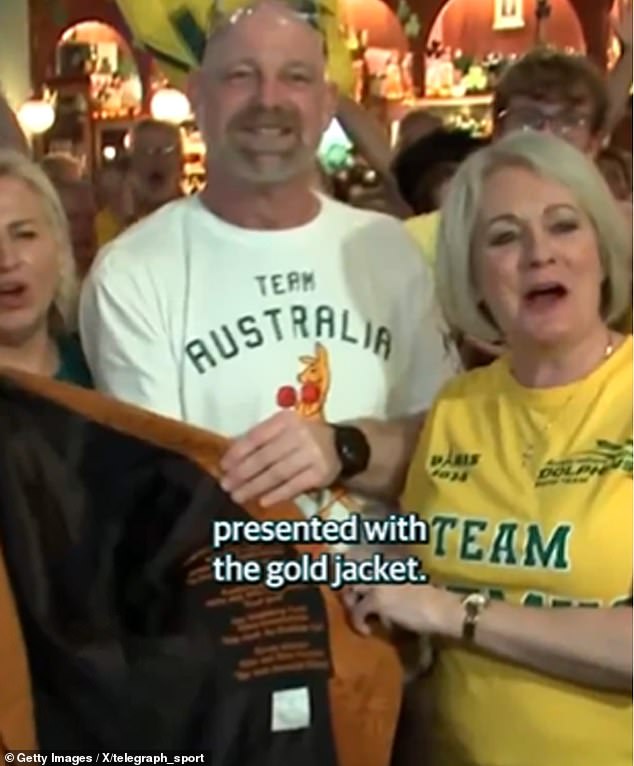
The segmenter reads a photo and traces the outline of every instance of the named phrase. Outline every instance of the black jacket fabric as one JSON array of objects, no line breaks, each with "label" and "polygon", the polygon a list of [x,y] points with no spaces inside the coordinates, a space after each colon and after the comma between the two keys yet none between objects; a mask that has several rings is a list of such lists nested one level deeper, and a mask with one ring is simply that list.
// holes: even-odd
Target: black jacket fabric
[{"label": "black jacket fabric", "polygon": [[[38,736],[42,750],[159,751],[201,752],[213,766],[276,766],[283,763],[311,766],[335,766],[338,762],[333,736],[328,691],[331,665],[326,609],[318,587],[305,585],[271,593],[260,586],[229,585],[212,581],[210,574],[209,528],[211,519],[247,519],[249,512],[233,503],[211,476],[190,460],[139,437],[126,435],[0,378],[0,536],[17,605],[31,670]],[[310,717],[307,726],[273,730],[273,693],[292,688],[308,689]],[[292,546],[264,550],[236,549],[236,555],[292,558],[298,555]]]}]

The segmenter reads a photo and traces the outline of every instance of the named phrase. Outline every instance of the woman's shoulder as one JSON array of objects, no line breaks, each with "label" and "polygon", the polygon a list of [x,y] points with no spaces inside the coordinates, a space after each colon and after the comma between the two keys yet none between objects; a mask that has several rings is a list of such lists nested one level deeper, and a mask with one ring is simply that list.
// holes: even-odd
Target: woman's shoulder
[{"label": "woman's shoulder", "polygon": [[78,334],[71,334],[60,337],[58,341],[60,364],[54,379],[87,388],[92,388],[93,384],[92,377],[82,350],[80,340]]}]

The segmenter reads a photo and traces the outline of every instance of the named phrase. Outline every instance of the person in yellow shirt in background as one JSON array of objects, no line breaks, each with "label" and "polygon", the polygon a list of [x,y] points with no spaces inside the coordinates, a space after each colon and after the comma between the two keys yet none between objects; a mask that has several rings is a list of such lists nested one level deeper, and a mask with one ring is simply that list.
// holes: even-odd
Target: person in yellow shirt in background
[{"label": "person in yellow shirt in background", "polygon": [[562,139],[532,131],[509,136],[470,157],[454,178],[442,214],[437,271],[438,296],[449,323],[489,343],[504,337],[508,351],[491,365],[462,374],[448,383],[432,407],[411,466],[403,506],[429,523],[429,543],[417,549],[430,582],[405,585],[354,585],[345,597],[354,624],[365,633],[369,614],[435,639],[438,653],[429,679],[433,717],[426,729],[433,738],[430,759],[420,763],[438,766],[632,766],[632,338],[609,329],[629,304],[629,285],[623,274],[631,240],[620,210],[594,163]]},{"label": "person in yellow shirt in background", "polygon": [[132,135],[130,155],[130,177],[135,209],[135,215],[137,220],[154,212],[164,205],[183,196],[182,184],[183,162],[183,148],[180,129],[174,124],[152,119],[145,119],[135,125]]},{"label": "person in yellow shirt in background", "polygon": [[[623,55],[607,81],[588,58],[545,48],[535,48],[507,69],[496,88],[492,107],[494,124],[492,140],[497,140],[513,132],[525,130],[537,130],[554,134],[569,142],[592,158],[596,158],[606,137],[610,135],[619,118],[631,84],[632,58],[631,32],[625,32],[631,25],[631,14],[618,29],[622,41]],[[409,218],[405,224],[427,262],[433,264],[436,258],[440,213],[435,211]],[[482,344],[468,336],[457,341],[466,367],[487,363],[498,355],[501,347]],[[631,319],[627,319],[618,329],[630,331]]]},{"label": "person in yellow shirt in background", "polygon": [[[620,42],[621,56],[606,80],[586,56],[573,55],[543,47],[536,47],[508,68],[496,86],[493,101],[493,141],[515,130],[534,129],[553,133],[570,142],[583,152],[595,158],[618,124],[630,95],[632,82],[633,46],[633,7],[630,3],[619,22],[611,21],[613,32]],[[427,262],[435,260],[439,224],[438,211],[415,216],[406,221],[406,226],[418,243]]]},{"label": "person in yellow shirt in background", "polygon": [[398,153],[392,165],[392,169],[402,196],[418,216],[408,220],[405,224],[420,246],[422,254],[430,267],[434,267],[438,226],[438,211],[442,204],[449,183],[459,166],[471,153],[487,145],[487,139],[473,137],[467,131],[450,129],[440,126]]},{"label": "person in yellow shirt in background", "polygon": [[100,248],[117,237],[134,219],[133,202],[129,182],[130,162],[128,157],[123,156],[105,166],[99,174],[97,185],[97,195],[99,207],[95,222],[97,241]]},{"label": "person in yellow shirt in background", "polygon": [[96,223],[98,244],[100,248],[115,238],[131,224],[154,212],[164,205],[182,196],[183,149],[179,128],[175,125],[147,118],[138,123],[133,127],[130,155],[106,167],[102,173],[100,184],[102,200]]},{"label": "person in yellow shirt in background", "polygon": [[[608,89],[599,71],[587,58],[542,48],[536,48],[510,66],[497,85],[492,106],[494,124],[493,141],[515,131],[531,129],[553,133],[570,142],[582,151],[594,157],[599,151],[603,137],[614,127],[607,122],[610,111]],[[418,243],[427,262],[435,261],[439,223],[439,211],[410,218],[405,225]]]}]

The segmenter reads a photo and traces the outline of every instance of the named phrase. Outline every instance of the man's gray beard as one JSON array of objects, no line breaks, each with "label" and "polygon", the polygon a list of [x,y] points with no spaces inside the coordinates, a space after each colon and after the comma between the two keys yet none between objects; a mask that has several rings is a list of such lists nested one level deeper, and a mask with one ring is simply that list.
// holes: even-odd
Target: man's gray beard
[{"label": "man's gray beard", "polygon": [[225,151],[222,155],[222,165],[237,179],[257,187],[264,187],[280,185],[304,176],[308,179],[316,160],[316,154],[304,147],[300,147],[296,152],[280,158],[276,165],[263,169],[258,167],[257,160],[253,161],[248,154],[240,151]]}]

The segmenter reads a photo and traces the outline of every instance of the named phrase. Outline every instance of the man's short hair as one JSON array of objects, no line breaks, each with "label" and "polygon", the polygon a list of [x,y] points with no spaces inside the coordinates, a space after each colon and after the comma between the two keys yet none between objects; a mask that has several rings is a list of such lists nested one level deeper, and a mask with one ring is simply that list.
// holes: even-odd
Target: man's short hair
[{"label": "man's short hair", "polygon": [[441,127],[422,137],[399,153],[392,164],[392,172],[396,179],[401,195],[417,215],[437,210],[435,190],[445,181],[451,178],[462,161],[473,152],[487,144],[486,140],[475,137],[465,131]]},{"label": "man's short hair", "polygon": [[131,147],[133,151],[136,142],[145,134],[154,131],[162,131],[171,134],[176,142],[180,143],[181,139],[180,130],[175,124],[151,118],[144,118],[133,125],[131,132]]},{"label": "man's short hair", "polygon": [[532,50],[507,69],[497,85],[494,96],[493,109],[496,117],[509,108],[511,101],[518,97],[525,97],[544,102],[558,102],[572,107],[588,103],[592,109],[590,127],[595,136],[602,131],[605,125],[609,103],[607,88],[601,73],[587,57],[542,47]]}]

